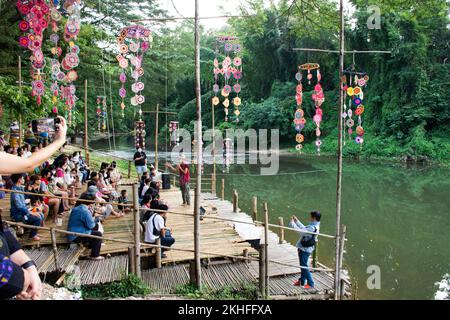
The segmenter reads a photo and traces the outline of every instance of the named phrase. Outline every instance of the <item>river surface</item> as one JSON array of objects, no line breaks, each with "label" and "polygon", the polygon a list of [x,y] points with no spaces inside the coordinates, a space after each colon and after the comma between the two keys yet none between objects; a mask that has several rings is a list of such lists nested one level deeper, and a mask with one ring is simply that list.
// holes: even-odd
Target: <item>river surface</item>
[{"label": "river surface", "polygon": [[[435,284],[443,279],[445,274],[450,273],[450,170],[424,167],[407,167],[403,165],[344,161],[342,208],[342,223],[347,226],[347,239],[344,266],[350,273],[357,299],[433,299],[437,288]],[[322,214],[321,232],[332,235],[335,231],[336,173],[336,162],[332,159],[287,155],[282,155],[280,159],[279,175],[261,177],[259,165],[231,165],[229,173],[223,173],[219,165],[218,180],[225,178],[226,198],[231,200],[232,188],[239,192],[239,208],[250,214],[252,197],[259,196],[259,212],[263,212],[261,203],[268,202],[271,223],[278,223],[278,217],[284,217],[285,222],[294,214],[302,220],[307,222],[310,210],[319,210]],[[319,245],[319,261],[334,268],[334,240],[322,238]],[[379,266],[381,273],[381,289],[369,289],[367,285],[368,269],[372,266]],[[118,139],[116,155],[131,158],[134,150],[130,149],[131,143],[126,139]],[[90,145],[95,149],[104,150],[108,149],[108,141],[98,141]],[[295,233],[286,230],[286,240],[294,244],[298,238]],[[210,172],[211,168],[207,166],[204,171]]]}]

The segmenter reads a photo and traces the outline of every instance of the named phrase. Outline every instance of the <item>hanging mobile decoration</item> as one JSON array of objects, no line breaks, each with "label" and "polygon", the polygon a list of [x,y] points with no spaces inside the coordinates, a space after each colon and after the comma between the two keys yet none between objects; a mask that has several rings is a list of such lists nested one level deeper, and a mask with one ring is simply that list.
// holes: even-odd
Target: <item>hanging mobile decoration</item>
[{"label": "hanging mobile decoration", "polygon": [[77,99],[76,95],[76,87],[72,84],[77,80],[78,75],[75,69],[79,66],[79,54],[80,48],[75,43],[80,30],[81,25],[80,20],[81,0],[66,0],[63,5],[62,8],[68,15],[67,21],[64,30],[64,39],[69,45],[67,49],[67,52],[61,63],[62,68],[66,71],[64,78],[62,73],[59,77],[63,83],[61,87],[63,92],[62,97],[66,104],[66,108],[69,112],[69,122],[72,116],[72,111]]},{"label": "hanging mobile decoration", "polygon": [[135,106],[139,106],[139,115],[141,120],[142,112],[142,105],[145,101],[145,97],[141,94],[145,87],[144,83],[139,80],[144,75],[143,62],[144,54],[150,49],[153,40],[151,31],[139,25],[125,27],[120,33],[117,39],[119,52],[121,52],[116,57],[122,70],[119,79],[122,85],[119,91],[119,94],[122,99],[121,106],[122,112],[122,116],[124,116],[125,103],[124,100],[127,95],[125,87],[127,80],[127,69],[130,62],[132,66],[131,76],[134,81],[131,87],[131,89],[135,95],[130,100],[131,105]]},{"label": "hanging mobile decoration", "polygon": [[106,97],[104,96],[97,96],[97,107],[96,112],[98,120],[98,131],[101,132],[105,132],[107,128],[106,120],[107,118],[107,108]]},{"label": "hanging mobile decoration", "polygon": [[170,122],[169,131],[171,135],[171,146],[175,146],[178,145],[179,141],[179,137],[178,133],[179,123],[178,121],[172,121]]},{"label": "hanging mobile decoration", "polygon": [[[223,103],[225,114],[225,121],[228,121],[230,101],[230,94],[235,93],[235,95],[232,101],[234,108],[234,113],[236,117],[236,122],[239,122],[239,117],[240,113],[239,106],[243,103],[239,95],[241,91],[240,81],[242,78],[242,59],[240,55],[242,48],[238,42],[238,38],[231,36],[224,36],[216,38],[216,48],[215,53],[216,55],[213,63],[214,67],[213,69],[215,82],[213,86],[214,97],[213,97],[212,102],[213,106],[217,106],[220,103],[219,92],[223,98],[222,105]],[[223,48],[224,61],[219,62],[218,54],[221,53]],[[219,79],[223,75],[223,82]],[[221,88],[221,83],[224,86]]]},{"label": "hanging mobile decoration", "polygon": [[135,122],[135,144],[136,148],[142,148],[144,151],[145,147],[145,138],[146,134],[145,127],[145,122],[141,120]]},{"label": "hanging mobile decoration", "polygon": [[304,117],[304,112],[302,108],[303,98],[303,87],[302,83],[303,75],[299,66],[299,70],[295,76],[298,83],[296,90],[296,100],[297,108],[294,115],[294,122],[296,133],[297,131],[296,138],[297,143],[296,148],[297,151],[301,151],[303,147],[302,143],[304,142],[304,137],[301,131],[305,128],[306,120]]},{"label": "hanging mobile decoration", "polygon": [[315,144],[319,155],[320,155],[320,148],[322,144],[321,138],[321,132],[320,125],[322,121],[323,111],[321,107],[325,100],[325,96],[321,84],[320,85],[321,80],[320,65],[316,63],[307,63],[299,66],[299,70],[296,75],[296,79],[298,82],[296,89],[296,98],[297,108],[294,115],[294,123],[297,134],[296,135],[296,140],[297,144],[296,148],[299,152],[303,147],[304,137],[302,133],[306,123],[306,119],[304,117],[304,112],[301,107],[303,102],[303,83],[302,85],[303,76],[302,71],[307,71],[306,79],[309,86],[312,84],[313,74],[311,71],[316,70],[317,83],[314,87],[314,92],[312,95],[312,99],[315,104],[315,113],[313,120],[316,125],[316,140]]},{"label": "hanging mobile decoration", "polygon": [[349,75],[350,85],[347,85],[347,79],[345,75],[342,79],[343,85],[342,89],[349,98],[348,107],[345,105],[346,108],[342,116],[348,129],[347,129],[349,140],[352,140],[353,129],[355,122],[352,118],[355,114],[358,118],[357,125],[355,131],[357,136],[354,141],[361,146],[364,142],[363,137],[365,133],[362,123],[362,116],[365,111],[365,107],[363,104],[364,97],[363,88],[366,87],[370,77],[365,73],[355,71],[355,67],[353,64],[350,70],[345,70],[344,73]]},{"label": "hanging mobile decoration", "polygon": [[43,35],[44,31],[48,26],[49,18],[49,8],[44,0],[34,0],[30,1],[22,0],[18,0],[16,4],[17,7],[24,20],[19,22],[19,29],[26,34],[19,38],[19,44],[23,47],[29,49],[31,52],[30,62],[31,60],[31,69],[32,81],[31,83],[32,91],[31,95],[36,97],[38,105],[40,105],[42,97],[45,92],[45,87],[43,79],[43,70],[46,64],[42,50]]}]

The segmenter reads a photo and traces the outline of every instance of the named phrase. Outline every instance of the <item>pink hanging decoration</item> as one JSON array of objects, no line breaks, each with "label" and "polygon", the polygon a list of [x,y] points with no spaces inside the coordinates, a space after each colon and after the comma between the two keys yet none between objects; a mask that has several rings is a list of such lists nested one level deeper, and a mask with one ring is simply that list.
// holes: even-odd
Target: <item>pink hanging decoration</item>
[{"label": "pink hanging decoration", "polygon": [[[225,121],[228,121],[230,98],[230,94],[234,93],[235,97],[231,100],[234,106],[234,113],[236,117],[236,122],[239,122],[239,116],[240,114],[239,107],[242,103],[239,93],[241,92],[241,86],[239,83],[242,78],[242,58],[239,56],[242,50],[242,46],[238,42],[238,38],[231,36],[224,36],[216,38],[216,55],[213,64],[213,70],[215,82],[213,86],[214,97],[213,97],[212,102],[213,106],[217,106],[220,102],[219,91],[224,99],[222,103],[224,107],[225,115]],[[221,91],[220,87],[220,77],[223,76],[223,87]],[[220,54],[224,55],[224,60],[220,63],[218,56]]]},{"label": "pink hanging decoration", "polygon": [[134,25],[123,29],[120,33],[117,39],[118,47],[120,54],[116,57],[118,61],[119,65],[122,70],[119,79],[122,85],[119,94],[122,100],[121,104],[122,116],[124,116],[125,103],[124,100],[127,94],[125,87],[127,80],[127,69],[131,63],[132,69],[131,76],[134,81],[131,87],[132,92],[135,94],[130,100],[131,105],[135,106],[139,106],[139,115],[142,116],[142,105],[145,101],[145,97],[141,94],[145,87],[144,83],[139,80],[144,74],[144,70],[142,66],[144,54],[150,49],[153,40],[152,33],[150,30],[138,25]]},{"label": "pink hanging decoration", "polygon": [[306,120],[304,117],[304,112],[301,108],[303,101],[303,87],[302,82],[303,78],[302,71],[307,71],[306,79],[309,86],[312,84],[313,74],[311,71],[316,70],[316,74],[317,82],[313,89],[312,99],[315,104],[315,115],[313,116],[313,120],[316,125],[315,136],[316,134],[316,139],[315,143],[319,156],[322,143],[320,139],[321,135],[321,131],[320,127],[323,117],[323,110],[320,108],[325,100],[323,89],[320,83],[322,78],[320,71],[320,65],[316,63],[307,63],[299,66],[299,70],[295,77],[298,82],[296,90],[296,95],[297,109],[294,116],[294,123],[297,134],[296,137],[297,144],[296,148],[299,152],[303,147],[302,143],[303,143],[305,139],[301,133],[305,126]]},{"label": "pink hanging decoration", "polygon": [[33,79],[32,84],[32,96],[36,97],[39,106],[41,103],[41,98],[45,91],[45,87],[42,81],[42,73],[45,66],[45,60],[42,50],[43,32],[48,27],[49,15],[49,6],[42,0],[34,0],[30,1],[22,0],[18,0],[16,5],[20,13],[25,19],[18,24],[20,31],[27,33],[27,34],[19,38],[19,44],[23,47],[29,49],[31,52],[30,62],[31,60],[31,74]]}]

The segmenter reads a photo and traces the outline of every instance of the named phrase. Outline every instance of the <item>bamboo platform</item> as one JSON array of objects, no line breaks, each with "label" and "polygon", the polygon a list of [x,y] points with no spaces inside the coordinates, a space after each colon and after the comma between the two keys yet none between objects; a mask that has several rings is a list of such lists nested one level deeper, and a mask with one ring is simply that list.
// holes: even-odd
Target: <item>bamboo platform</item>
[{"label": "bamboo platform", "polygon": [[77,264],[77,268],[76,273],[80,281],[80,285],[95,285],[108,283],[112,282],[119,281],[128,275],[128,256],[124,255],[104,259],[100,261],[82,260]]},{"label": "bamboo platform", "polygon": [[[48,247],[41,247],[43,248],[31,249],[26,249],[25,251],[28,256],[36,262],[38,270],[40,274],[52,273],[57,271],[56,269],[53,252],[52,248]],[[79,258],[84,250],[83,248],[70,248],[66,249],[60,248],[57,252],[57,259],[58,267],[60,272],[72,272],[74,266],[78,261]]]},{"label": "bamboo platform", "polygon": [[[203,268],[203,277],[205,285],[212,290],[228,287],[238,290],[251,283],[257,283],[259,275],[259,266],[258,261],[238,262],[223,258],[222,255],[242,256],[245,249],[252,256],[258,257],[258,253],[247,240],[259,240],[262,244],[266,241],[262,227],[248,224],[210,219],[205,218],[201,222],[201,251],[215,254],[201,254],[201,258],[206,264]],[[315,291],[310,291],[291,285],[299,276],[297,249],[289,243],[279,243],[278,235],[269,230],[267,242],[268,246],[269,260],[280,262],[289,266],[282,265],[269,261],[269,295],[279,298],[293,297],[297,299],[329,299],[334,289],[333,275],[326,272],[312,272],[317,286]],[[82,285],[93,285],[117,281],[128,274],[128,244],[106,241],[102,244],[101,254],[109,256],[104,261],[77,260],[89,254],[88,250],[80,248],[67,249],[67,238],[58,234],[58,261],[63,272],[71,272],[74,268],[79,273]],[[162,294],[174,293],[178,287],[189,283],[189,266],[187,262],[194,260],[194,253],[171,250],[166,252],[167,258],[162,259],[163,268],[159,269],[142,270],[142,278],[154,292]],[[186,215],[168,214],[167,226],[171,228],[176,241],[172,248],[187,249],[192,250],[194,246],[193,231],[193,207],[182,206],[181,195],[179,189],[161,190],[161,198],[169,204],[170,211],[178,212]],[[202,193],[201,204],[206,210],[206,216],[230,219],[246,222],[253,222],[252,218],[244,212],[233,213],[233,206],[231,202],[222,200],[210,193]],[[42,273],[54,271],[53,253],[50,247],[51,242],[49,233],[38,243],[31,243],[25,238],[21,241],[29,254],[37,261]],[[121,218],[111,217],[104,222],[105,236],[133,242],[134,220],[132,213]],[[5,209],[3,213],[4,221],[9,219],[9,201],[1,200],[0,205]],[[118,190],[127,189],[131,199],[132,191],[130,185],[121,185]],[[66,226],[68,217],[65,216],[62,229]],[[145,248],[143,253],[151,251]]]}]

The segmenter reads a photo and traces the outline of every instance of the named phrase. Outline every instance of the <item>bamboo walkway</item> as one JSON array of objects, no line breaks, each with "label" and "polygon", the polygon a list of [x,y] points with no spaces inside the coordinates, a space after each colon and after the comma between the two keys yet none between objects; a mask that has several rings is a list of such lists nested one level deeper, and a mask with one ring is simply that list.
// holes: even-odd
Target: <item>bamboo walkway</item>
[{"label": "bamboo walkway", "polygon": [[[221,258],[221,255],[242,256],[245,249],[252,256],[258,257],[258,252],[250,245],[249,240],[265,242],[263,227],[236,222],[231,222],[205,218],[201,222],[201,251],[218,254],[202,254],[200,258],[204,261],[203,276],[205,285],[210,289],[215,290],[226,287],[236,289],[242,289],[249,284],[256,284],[259,276],[259,265],[257,261],[239,262]],[[83,285],[93,285],[117,281],[128,274],[128,244],[105,241],[100,254],[107,255],[107,259],[100,261],[82,260],[90,251],[74,245],[68,246],[67,238],[63,235],[58,235],[58,265],[62,273],[76,271]],[[326,272],[312,272],[317,286],[314,292],[291,285],[299,275],[297,249],[289,243],[279,243],[278,235],[269,230],[267,241],[268,245],[269,260],[280,262],[289,266],[269,262],[269,294],[275,297],[294,297],[298,299],[329,299],[334,289],[333,275]],[[189,267],[188,262],[193,260],[195,253],[171,250],[166,252],[167,258],[162,259],[163,269],[142,270],[142,279],[158,294],[174,293],[178,287],[189,283]],[[171,228],[176,241],[172,248],[192,250],[194,246],[193,231],[193,207],[182,206],[180,190],[173,188],[161,191],[161,199],[170,204],[170,211],[179,212],[185,215],[168,214],[167,226]],[[210,193],[202,193],[201,204],[206,210],[206,217],[217,217],[247,222],[253,222],[252,218],[244,212],[233,212],[233,203],[218,198]],[[49,234],[42,234],[42,240],[38,243],[30,243],[26,234],[21,241],[27,252],[37,263],[41,273],[56,272]],[[132,213],[121,218],[111,217],[104,222],[105,237],[133,241],[134,220]],[[4,207],[3,220],[9,220],[9,200],[0,200],[0,207]],[[130,199],[132,194],[131,185],[122,185],[119,189],[127,189]],[[68,217],[66,216],[61,228],[65,229]],[[53,226],[49,222],[47,226]]]}]

